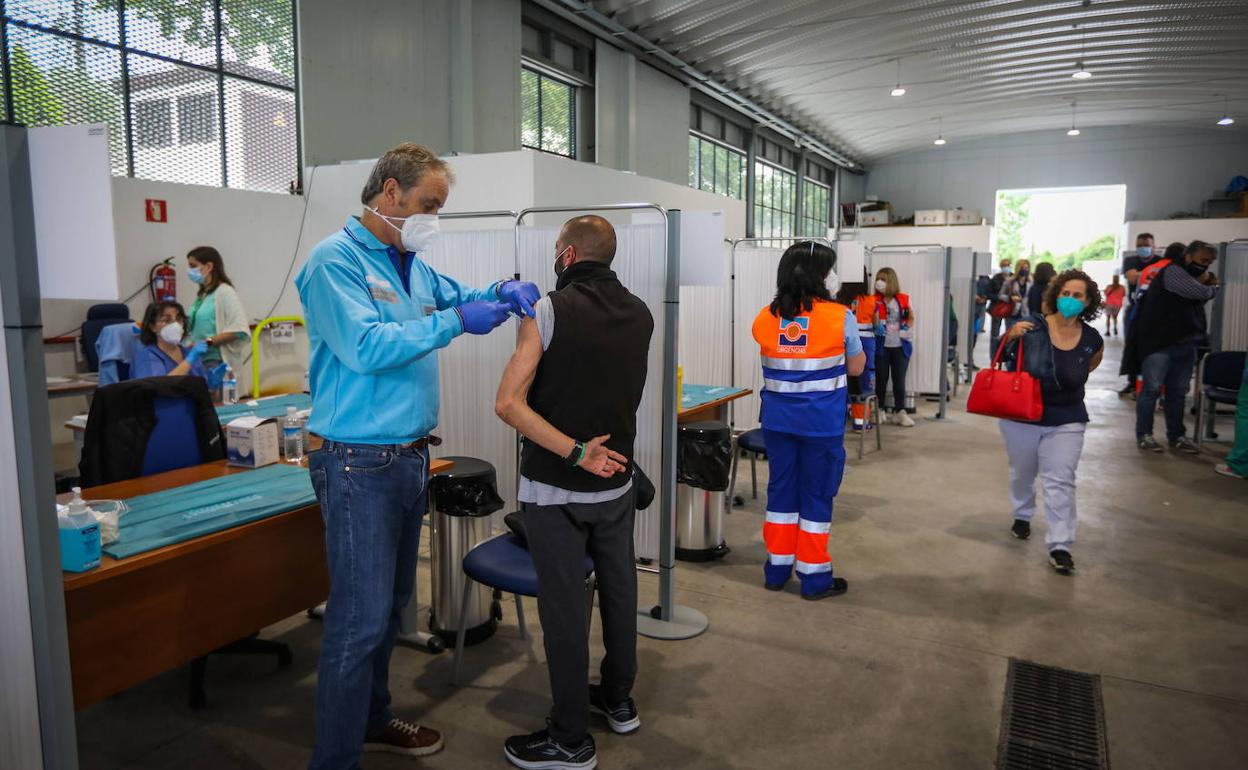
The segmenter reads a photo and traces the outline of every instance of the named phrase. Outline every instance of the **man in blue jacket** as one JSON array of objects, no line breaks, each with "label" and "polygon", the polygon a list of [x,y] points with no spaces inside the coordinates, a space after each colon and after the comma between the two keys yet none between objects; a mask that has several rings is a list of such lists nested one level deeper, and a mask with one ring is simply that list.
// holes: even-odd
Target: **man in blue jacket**
[{"label": "man in blue jacket", "polygon": [[402,611],[412,595],[429,466],[428,439],[438,418],[438,373],[436,352],[462,333],[487,334],[513,314],[531,316],[540,291],[531,283],[501,280],[484,289],[470,289],[435,271],[418,256],[428,251],[438,232],[437,214],[446,202],[453,176],[447,164],[422,145],[402,144],[379,158],[360,197],[366,210],[315,247],[295,281],[304,308],[311,346],[310,383],[313,401],[309,430],[324,439],[323,447],[309,457],[312,483],[323,513],[331,587],[325,615],[316,700],[316,745],[310,766],[316,770],[355,768],[362,750],[424,756],[442,749],[440,733],[395,717],[389,709],[388,668]]}]

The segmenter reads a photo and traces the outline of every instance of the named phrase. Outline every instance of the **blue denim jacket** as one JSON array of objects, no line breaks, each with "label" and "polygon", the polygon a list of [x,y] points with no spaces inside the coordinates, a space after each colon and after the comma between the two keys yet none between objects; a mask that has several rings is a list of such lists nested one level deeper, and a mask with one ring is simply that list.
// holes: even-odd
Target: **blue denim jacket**
[{"label": "blue denim jacket", "polygon": [[[1022,342],[1025,370],[1040,381],[1045,389],[1061,389],[1056,379],[1054,356],[1047,323],[1042,315],[1033,315],[1021,320],[1032,322],[1035,328],[1023,335]],[[1016,342],[1010,342],[1007,347],[1002,359],[1007,363],[1007,369],[1014,371],[1019,348]]]}]

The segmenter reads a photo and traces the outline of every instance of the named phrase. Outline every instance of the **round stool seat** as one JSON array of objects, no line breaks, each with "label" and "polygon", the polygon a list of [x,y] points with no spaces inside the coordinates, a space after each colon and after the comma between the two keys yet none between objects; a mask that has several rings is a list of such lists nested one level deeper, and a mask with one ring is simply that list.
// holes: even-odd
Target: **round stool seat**
[{"label": "round stool seat", "polygon": [[[514,533],[508,533],[485,541],[472,548],[463,559],[463,571],[474,581],[511,593],[532,597],[538,596],[538,579],[531,555]],[[593,560],[587,556],[584,564],[586,577],[593,572]]]},{"label": "round stool seat", "polygon": [[462,456],[448,456],[441,459],[452,462],[454,466],[449,469],[433,474],[433,478],[460,479],[478,477],[495,477],[495,467],[487,461],[477,458]]},{"label": "round stool seat", "polygon": [[766,450],[763,433],[762,429],[755,429],[744,432],[738,437],[738,446],[742,449],[758,454],[765,454]]}]

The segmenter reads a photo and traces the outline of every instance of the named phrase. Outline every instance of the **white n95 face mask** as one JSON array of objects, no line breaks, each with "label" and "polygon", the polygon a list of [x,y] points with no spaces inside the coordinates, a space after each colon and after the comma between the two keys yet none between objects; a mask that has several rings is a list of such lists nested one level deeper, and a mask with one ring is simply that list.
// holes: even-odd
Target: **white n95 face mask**
[{"label": "white n95 face mask", "polygon": [[162,340],[170,344],[180,344],[184,335],[184,330],[181,322],[172,322],[162,327],[159,333]]},{"label": "white n95 face mask", "polygon": [[[418,252],[425,252],[430,249],[440,233],[440,224],[437,216],[430,214],[415,214],[405,218],[389,217],[381,214],[374,208],[370,208],[371,211],[400,232],[402,245],[407,251]],[[395,225],[392,220],[402,220],[402,226]]]}]

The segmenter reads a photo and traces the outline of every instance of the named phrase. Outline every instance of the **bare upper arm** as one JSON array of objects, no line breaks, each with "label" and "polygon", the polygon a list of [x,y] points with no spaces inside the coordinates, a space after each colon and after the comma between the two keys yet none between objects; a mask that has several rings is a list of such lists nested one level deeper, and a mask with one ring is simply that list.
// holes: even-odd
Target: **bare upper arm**
[{"label": "bare upper arm", "polygon": [[516,349],[508,363],[501,380],[496,400],[499,405],[516,401],[525,401],[543,353],[542,344],[536,322],[530,318],[526,318],[522,321]]}]

